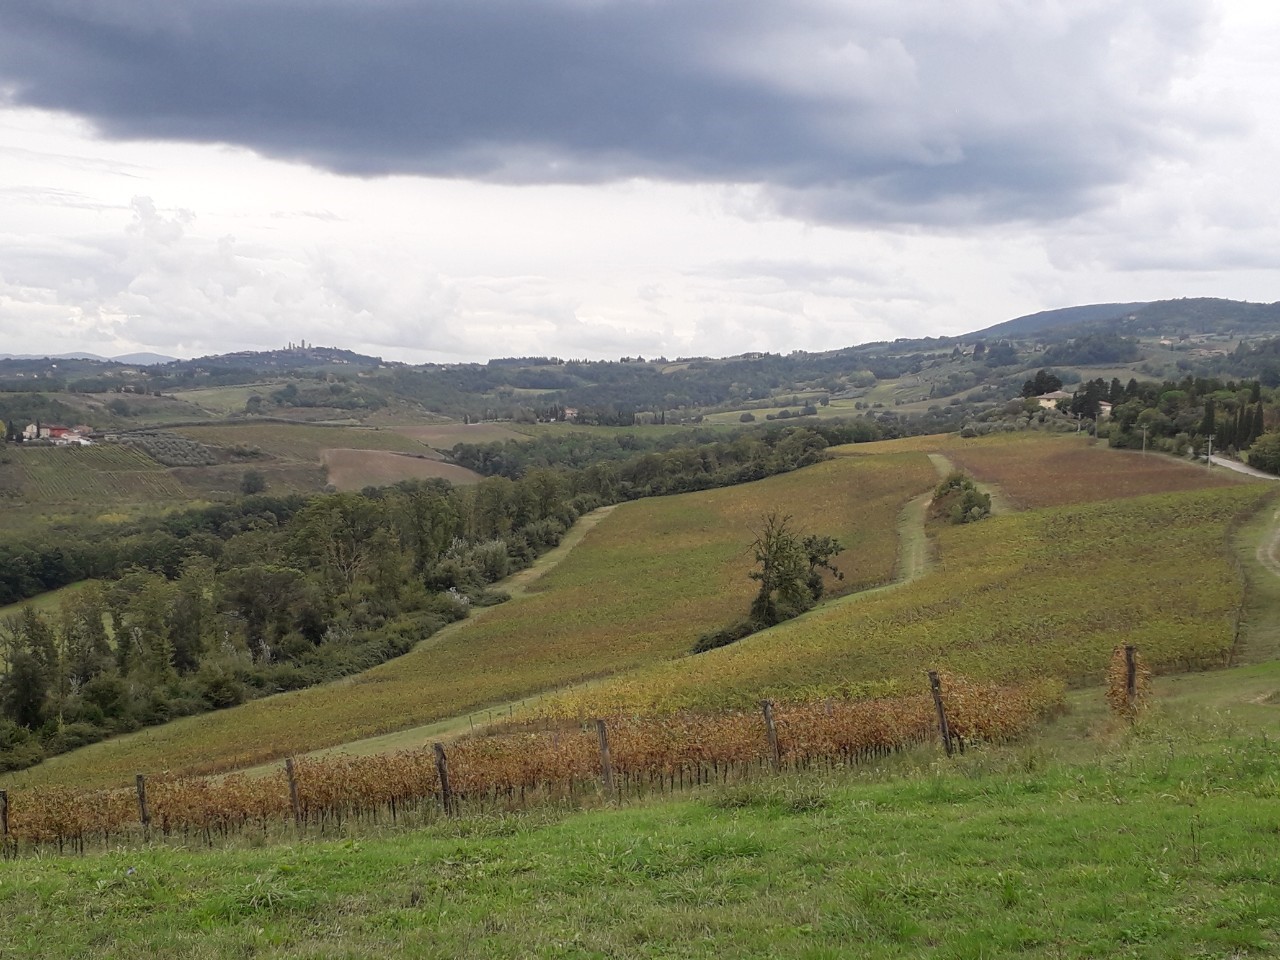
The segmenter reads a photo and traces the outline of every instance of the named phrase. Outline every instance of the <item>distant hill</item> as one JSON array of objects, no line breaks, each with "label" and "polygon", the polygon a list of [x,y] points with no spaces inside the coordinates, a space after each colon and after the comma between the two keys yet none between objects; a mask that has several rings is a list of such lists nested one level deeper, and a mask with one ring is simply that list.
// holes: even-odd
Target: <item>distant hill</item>
[{"label": "distant hill", "polygon": [[1183,298],[1150,302],[1092,304],[1045,311],[1002,322],[967,335],[963,339],[1020,339],[1039,336],[1052,338],[1082,335],[1088,333],[1113,333],[1131,336],[1225,335],[1280,336],[1280,303],[1266,304],[1215,298]]},{"label": "distant hill", "polygon": [[1059,332],[1086,324],[1093,324],[1100,321],[1117,320],[1151,304],[1145,302],[1083,305],[1044,311],[1008,320],[969,334],[964,338],[1023,338],[1044,333]]},{"label": "distant hill", "polygon": [[118,363],[132,365],[153,365],[175,362],[177,358],[148,352],[142,352],[111,357],[107,357],[87,352],[74,352],[59,354],[0,354],[0,360],[86,360],[105,363]]},{"label": "distant hill", "polygon": [[179,362],[177,359],[169,356],[146,352],[135,353],[117,356],[111,359],[119,363],[140,366],[158,365]]},{"label": "distant hill", "polygon": [[270,372],[336,367],[350,367],[374,369],[388,364],[379,357],[364,355],[340,348],[307,346],[265,351],[246,351],[201,357],[190,360],[175,360],[168,365],[175,370],[186,371],[197,369],[222,368]]},{"label": "distant hill", "polygon": [[43,353],[35,354],[0,354],[0,360],[89,360],[101,362],[110,362],[110,358],[86,352],[78,353],[52,354]]}]

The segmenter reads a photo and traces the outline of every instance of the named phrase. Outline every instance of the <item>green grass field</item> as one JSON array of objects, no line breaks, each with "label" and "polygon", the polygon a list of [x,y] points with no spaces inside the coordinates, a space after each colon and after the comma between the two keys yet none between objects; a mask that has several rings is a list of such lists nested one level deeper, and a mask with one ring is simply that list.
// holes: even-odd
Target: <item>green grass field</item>
[{"label": "green grass field", "polygon": [[249,384],[224,387],[214,387],[179,391],[174,394],[176,398],[217,415],[224,416],[243,413],[247,402],[251,396],[264,396],[283,387],[286,381],[276,380]]},{"label": "green grass field", "polygon": [[0,863],[0,957],[87,958],[150,955],[180,958],[413,956],[446,958],[745,957],[761,958],[1262,957],[1280,952],[1280,863],[1273,854],[1280,804],[1275,788],[1280,769],[1272,744],[1191,694],[1156,708],[1132,734],[1117,729],[1089,702],[1073,720],[1026,744],[978,750],[946,761],[937,748],[923,748],[868,770],[788,776],[703,788],[678,800],[651,799],[616,810],[544,808],[518,815],[476,815],[414,829],[354,822],[330,839],[247,838],[226,849],[157,845],[68,858],[28,858]]},{"label": "green grass field", "polygon": [[74,583],[66,587],[44,593],[21,602],[0,607],[0,622],[12,616],[20,614],[24,607],[30,606],[45,615],[52,616],[56,615],[64,601],[73,597],[96,581],[87,580]]}]

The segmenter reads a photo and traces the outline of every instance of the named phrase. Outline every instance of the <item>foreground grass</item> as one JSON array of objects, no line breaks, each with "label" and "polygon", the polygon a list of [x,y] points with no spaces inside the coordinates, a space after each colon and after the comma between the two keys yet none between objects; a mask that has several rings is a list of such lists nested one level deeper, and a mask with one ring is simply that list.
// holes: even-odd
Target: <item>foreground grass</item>
[{"label": "foreground grass", "polygon": [[709,789],[686,800],[580,813],[552,810],[519,816],[468,818],[411,832],[359,835],[265,847],[207,851],[158,847],[73,858],[0,863],[0,957],[99,957],[153,954],[169,957],[806,957],[1235,957],[1273,955],[1280,947],[1280,860],[1273,855],[1280,824],[1280,766],[1271,743],[1224,723],[1171,713],[1146,720],[1135,735],[1095,730],[1095,758],[1086,764],[1057,758],[1049,738],[1037,744],[971,753],[952,762],[926,750],[869,772],[801,776]]}]

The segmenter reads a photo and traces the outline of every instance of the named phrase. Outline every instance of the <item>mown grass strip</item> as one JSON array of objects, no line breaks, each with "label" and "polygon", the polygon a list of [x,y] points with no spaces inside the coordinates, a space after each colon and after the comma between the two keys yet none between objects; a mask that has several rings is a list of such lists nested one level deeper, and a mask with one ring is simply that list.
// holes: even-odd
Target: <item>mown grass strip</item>
[{"label": "mown grass strip", "polygon": [[1025,955],[1073,958],[1273,955],[1280,947],[1280,868],[1272,849],[1280,803],[1273,788],[1280,766],[1266,743],[1191,726],[1181,720],[1150,740],[1119,744],[1095,764],[1061,764],[1039,746],[976,753],[939,767],[933,750],[869,776],[812,776],[709,789],[694,800],[646,803],[618,811],[473,818],[383,837],[373,826],[339,839],[216,851],[152,848],[57,861],[22,860],[0,864],[0,918],[6,955],[50,958],[161,955],[204,960],[260,954],[283,956],[560,957],[968,957]]}]

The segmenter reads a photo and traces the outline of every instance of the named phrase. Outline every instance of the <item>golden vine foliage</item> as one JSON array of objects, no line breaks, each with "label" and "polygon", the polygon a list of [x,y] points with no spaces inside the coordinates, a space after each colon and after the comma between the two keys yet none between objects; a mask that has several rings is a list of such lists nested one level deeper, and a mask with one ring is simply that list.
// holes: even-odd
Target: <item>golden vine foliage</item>
[{"label": "golden vine foliage", "polygon": [[[614,777],[624,783],[709,779],[712,774],[764,765],[771,759],[765,724],[759,710],[712,713],[689,712],[656,717],[615,716],[606,720]],[[451,791],[457,799],[524,801],[529,791],[556,791],[598,781],[602,768],[596,724],[562,721],[546,730],[522,729],[461,739],[450,746],[447,760]],[[887,754],[937,736],[933,699],[922,695],[775,704],[774,711],[781,763],[794,768],[818,761],[853,763]],[[322,824],[387,811],[392,813],[425,803],[435,804],[442,792],[433,750],[423,749],[383,755],[298,758],[294,766],[300,822]],[[265,776],[232,775],[216,778],[149,777],[146,788],[151,828],[165,836],[224,837],[251,827],[287,822],[294,814],[287,775],[281,770]],[[87,791],[51,788],[11,796],[11,838],[28,845],[82,845],[134,835],[141,829],[135,790]],[[1010,740],[1062,706],[1062,686],[1048,682],[1016,687],[981,684],[944,674],[942,688],[952,732],[968,742]]]},{"label": "golden vine foliage", "polygon": [[1131,701],[1128,695],[1128,675],[1125,648],[1118,645],[1113,652],[1107,668],[1105,697],[1109,707],[1115,715],[1130,722],[1136,719],[1146,702],[1150,693],[1151,673],[1137,650],[1134,651],[1135,668],[1135,696]]}]

